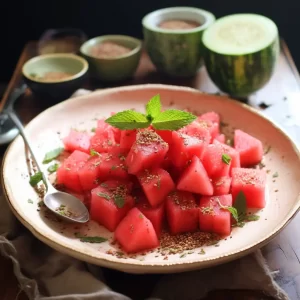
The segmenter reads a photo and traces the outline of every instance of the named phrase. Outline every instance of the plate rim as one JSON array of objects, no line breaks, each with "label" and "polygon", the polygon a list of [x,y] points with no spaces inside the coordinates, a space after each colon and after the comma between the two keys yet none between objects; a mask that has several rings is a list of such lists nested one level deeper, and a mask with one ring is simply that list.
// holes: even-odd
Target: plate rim
[{"label": "plate rim", "polygon": [[[195,269],[210,267],[234,260],[251,253],[265,245],[282,231],[298,213],[300,209],[300,193],[298,194],[296,203],[283,222],[275,227],[266,238],[260,240],[259,242],[232,252],[212,258],[208,258],[197,261],[172,262],[165,264],[158,264],[144,263],[147,261],[122,262],[113,256],[109,257],[99,257],[85,253],[68,246],[62,245],[58,242],[52,239],[46,234],[33,227],[31,224],[20,215],[12,203],[9,196],[8,187],[5,180],[4,171],[6,167],[6,161],[8,153],[20,137],[19,135],[7,148],[3,156],[1,167],[1,182],[3,189],[3,193],[10,208],[16,218],[37,238],[52,248],[58,251],[83,261],[105,267],[122,270],[122,266],[126,266],[126,269],[134,269],[133,273],[139,273],[141,270],[144,273],[164,273],[188,271]],[[32,119],[24,128],[30,127],[35,122],[53,109],[63,106],[67,103],[75,100],[79,102],[81,98],[85,98],[90,95],[103,94],[112,92],[145,89],[156,89],[177,90],[195,93],[201,95],[206,95],[210,97],[222,98],[222,100],[231,102],[240,107],[262,118],[283,135],[290,144],[294,152],[300,161],[300,152],[294,141],[290,137],[285,130],[275,121],[262,114],[260,111],[244,103],[242,103],[227,96],[210,94],[190,87],[161,84],[140,84],[109,88],[93,91],[90,94],[67,99],[46,109]],[[176,270],[180,268],[185,270]]]}]

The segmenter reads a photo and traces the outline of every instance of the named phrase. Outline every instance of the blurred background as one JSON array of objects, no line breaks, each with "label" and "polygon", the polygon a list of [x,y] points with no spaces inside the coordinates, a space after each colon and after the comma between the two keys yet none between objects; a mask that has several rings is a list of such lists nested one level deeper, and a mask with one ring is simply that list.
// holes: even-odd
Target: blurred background
[{"label": "blurred background", "polygon": [[0,52],[1,56],[0,79],[1,83],[9,81],[20,54],[27,41],[39,39],[45,30],[51,28],[75,27],[82,29],[90,37],[106,34],[124,34],[142,38],[141,20],[144,15],[156,9],[173,6],[192,6],[202,8],[211,11],[218,18],[225,15],[235,13],[245,13],[249,12],[262,14],[274,20],[280,31],[280,35],[286,40],[298,68],[300,67],[300,44],[299,40],[300,24],[299,10],[300,6],[300,0],[253,0],[249,1],[233,0],[122,0],[53,0],[49,1],[43,0],[0,0],[1,15],[0,22],[1,45]]}]

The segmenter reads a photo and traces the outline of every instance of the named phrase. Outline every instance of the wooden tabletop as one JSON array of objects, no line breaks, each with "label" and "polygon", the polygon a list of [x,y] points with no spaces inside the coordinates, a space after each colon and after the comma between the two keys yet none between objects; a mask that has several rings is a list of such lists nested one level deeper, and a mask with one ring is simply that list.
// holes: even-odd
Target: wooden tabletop
[{"label": "wooden tabletop", "polygon": [[[275,271],[280,271],[280,275],[277,279],[288,293],[291,299],[299,299],[300,289],[300,215],[298,214],[290,223],[275,239],[262,249],[264,255],[271,269]],[[259,109],[264,109],[269,106],[284,101],[288,102],[290,93],[300,93],[300,77],[291,57],[288,49],[284,42],[282,42],[280,59],[275,72],[271,80],[262,90],[251,96],[248,103],[253,106]],[[192,87],[207,92],[212,93],[219,92],[210,80],[203,66],[195,77],[186,79],[171,79],[158,74],[145,53],[144,52],[139,67],[134,78],[117,85],[124,85],[148,83],[161,83],[186,86]],[[23,292],[19,293],[19,288],[16,280],[13,274],[12,266],[10,262],[0,256],[0,299],[7,300],[15,299],[22,300],[27,299]],[[19,99],[15,106],[17,112],[24,123],[27,123],[44,109],[52,105],[32,95],[28,89],[23,97]],[[4,103],[11,92],[20,81],[21,77],[21,68],[24,62],[36,54],[36,42],[31,42],[26,45],[21,56],[12,79],[8,87],[0,105],[0,111]],[[272,299],[262,294],[260,291],[212,291],[206,299]],[[139,276],[139,282],[144,281],[148,284],[149,288],[156,282],[156,278],[150,275],[119,275],[124,279],[124,284],[118,287],[119,291],[129,295],[132,295],[125,281],[133,281],[135,276]],[[116,276],[116,271],[105,269],[104,272],[108,280]],[[88,83],[85,87],[90,89],[109,87],[94,83]],[[0,148],[0,163],[6,147]],[[136,295],[136,300],[140,297]]]}]

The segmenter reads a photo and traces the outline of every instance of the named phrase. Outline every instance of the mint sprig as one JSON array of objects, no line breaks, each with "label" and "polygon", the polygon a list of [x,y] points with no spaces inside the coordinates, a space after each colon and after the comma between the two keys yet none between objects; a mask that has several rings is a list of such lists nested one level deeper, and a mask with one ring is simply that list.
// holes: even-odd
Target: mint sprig
[{"label": "mint sprig", "polygon": [[242,227],[244,226],[246,222],[257,221],[260,217],[257,215],[247,215],[246,197],[243,191],[240,191],[235,201],[234,206],[225,206],[220,203],[220,201],[218,201],[219,206],[223,209],[225,209],[229,211],[235,220],[237,222],[231,226],[236,227]]},{"label": "mint sprig", "polygon": [[104,121],[114,127],[118,128],[122,130],[130,130],[137,129],[146,128],[152,124],[153,128],[159,130],[177,130],[189,124],[194,121],[198,117],[188,112],[180,110],[172,109],[161,111],[162,106],[160,100],[160,95],[156,95],[152,97],[146,105],[146,114],[145,114],[131,110],[126,110],[118,113],[112,116]]}]

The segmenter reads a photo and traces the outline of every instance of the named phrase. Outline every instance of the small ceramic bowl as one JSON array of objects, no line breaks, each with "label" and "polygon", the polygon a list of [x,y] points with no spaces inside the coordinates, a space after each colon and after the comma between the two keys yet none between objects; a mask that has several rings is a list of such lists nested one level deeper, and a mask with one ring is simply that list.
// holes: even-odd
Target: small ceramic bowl
[{"label": "small ceramic bowl", "polygon": [[[183,77],[189,77],[195,75],[202,63],[203,48],[202,43],[202,37],[203,31],[209,27],[215,20],[215,16],[211,13],[201,9],[190,7],[172,7],[154,11],[145,16],[142,21],[145,44],[146,49],[153,63],[159,71],[170,76]],[[167,21],[173,21],[173,24],[168,24],[169,26],[162,26],[161,24]],[[183,27],[182,22],[186,25],[191,25]],[[181,21],[181,26],[177,24]]]},{"label": "small ceramic bowl", "polygon": [[[119,81],[127,79],[133,76],[138,66],[140,60],[142,44],[140,40],[129,36],[119,35],[105,35],[107,36],[102,36],[91,39],[86,42],[81,46],[80,51],[83,56],[89,63],[91,76],[96,79],[103,81]],[[105,56],[98,56],[92,51],[96,47],[104,43],[108,43],[113,44],[118,47],[119,46],[127,48],[128,52],[124,53],[120,55],[112,56],[107,55]],[[112,48],[112,52],[114,51]]]},{"label": "small ceramic bowl", "polygon": [[84,58],[73,54],[66,54],[62,53],[60,54],[48,54],[37,56],[29,60],[23,65],[22,72],[24,80],[32,91],[34,93],[44,98],[49,98],[57,100],[61,100],[66,99],[71,96],[71,94],[81,87],[84,83],[87,77],[87,73],[89,68],[88,63]]}]

